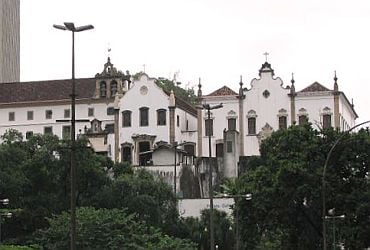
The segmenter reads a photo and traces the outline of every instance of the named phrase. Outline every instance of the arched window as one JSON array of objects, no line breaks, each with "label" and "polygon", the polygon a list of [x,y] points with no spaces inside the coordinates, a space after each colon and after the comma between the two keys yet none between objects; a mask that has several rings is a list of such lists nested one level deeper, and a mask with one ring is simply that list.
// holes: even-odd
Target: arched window
[{"label": "arched window", "polygon": [[323,129],[327,129],[332,127],[331,119],[332,117],[332,113],[330,108],[329,107],[325,107],[323,110],[322,115],[322,121]]},{"label": "arched window", "polygon": [[308,117],[306,109],[302,108],[300,109],[299,110],[298,119],[298,123],[299,125],[303,125],[307,123],[308,123]]},{"label": "arched window", "polygon": [[112,97],[116,95],[117,93],[117,86],[118,86],[116,81],[114,79],[112,82],[111,80],[110,89],[111,95]]},{"label": "arched window", "polygon": [[278,115],[279,129],[286,129],[287,127],[287,112],[284,108],[280,109]]},{"label": "arched window", "polygon": [[107,91],[107,86],[105,81],[101,81],[103,82],[100,82],[100,97],[106,97]]}]

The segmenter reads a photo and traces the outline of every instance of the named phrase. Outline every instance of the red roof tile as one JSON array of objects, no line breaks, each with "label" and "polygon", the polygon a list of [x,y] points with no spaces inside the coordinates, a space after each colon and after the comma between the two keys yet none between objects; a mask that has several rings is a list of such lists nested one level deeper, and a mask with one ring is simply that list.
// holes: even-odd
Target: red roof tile
[{"label": "red roof tile", "polygon": [[298,92],[315,92],[328,91],[332,91],[329,89],[317,82],[315,82],[313,83],[307,87],[300,91]]},{"label": "red roof tile", "polygon": [[206,95],[209,96],[223,96],[234,95],[238,95],[237,93],[228,87],[227,86],[223,86],[223,87],[215,91],[210,94]]},{"label": "red roof tile", "polygon": [[[0,83],[0,103],[13,103],[26,102],[47,101],[68,100],[70,99],[72,80],[70,79],[63,80],[48,80],[44,81],[24,82],[4,83]],[[95,78],[83,78],[75,80],[76,84],[76,99],[93,98],[95,91]]]}]

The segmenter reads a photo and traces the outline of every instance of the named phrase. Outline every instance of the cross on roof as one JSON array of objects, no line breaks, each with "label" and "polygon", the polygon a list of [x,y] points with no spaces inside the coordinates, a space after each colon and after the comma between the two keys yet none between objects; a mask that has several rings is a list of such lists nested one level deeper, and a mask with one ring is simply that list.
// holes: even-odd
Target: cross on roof
[{"label": "cross on roof", "polygon": [[108,49],[107,47],[108,57],[110,57],[111,47],[109,43],[108,44]]},{"label": "cross on roof", "polygon": [[270,53],[266,52],[262,54],[266,57],[265,58],[266,63],[268,61],[267,58],[269,54]]}]

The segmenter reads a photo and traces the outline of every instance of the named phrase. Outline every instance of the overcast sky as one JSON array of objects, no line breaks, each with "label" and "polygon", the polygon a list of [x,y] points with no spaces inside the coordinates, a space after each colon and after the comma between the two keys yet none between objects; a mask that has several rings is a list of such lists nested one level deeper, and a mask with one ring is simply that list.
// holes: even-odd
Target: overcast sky
[{"label": "overcast sky", "polygon": [[272,65],[276,77],[281,77],[285,85],[289,84],[293,72],[297,91],[316,81],[331,89],[333,85],[334,70],[337,71],[339,89],[344,92],[349,100],[353,98],[356,110],[360,117],[357,123],[370,119],[370,112],[368,108],[370,88],[369,58],[370,54],[370,1],[364,0],[306,0],[168,0],[21,0],[21,80],[26,81],[71,78],[71,33],[53,29],[51,25],[73,22],[78,26],[93,24],[96,29],[76,34],[76,77],[93,77],[102,71],[108,55],[108,48],[111,48],[110,56],[112,62],[118,70],[134,73],[144,70],[151,76],[172,78],[176,72],[184,87],[197,86],[199,76],[202,80],[203,93],[207,94],[225,85],[237,91],[240,75],[242,75],[245,86],[249,87],[252,79],[258,76],[258,71],[265,60],[264,51],[269,53],[268,60]]}]

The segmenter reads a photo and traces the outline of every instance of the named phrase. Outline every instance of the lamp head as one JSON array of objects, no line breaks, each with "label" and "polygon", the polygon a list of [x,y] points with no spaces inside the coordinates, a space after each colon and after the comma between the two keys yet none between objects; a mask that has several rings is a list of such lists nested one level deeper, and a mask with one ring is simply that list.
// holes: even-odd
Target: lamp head
[{"label": "lamp head", "polygon": [[64,30],[66,30],[66,27],[61,25],[58,25],[54,24],[53,27],[57,29]]},{"label": "lamp head", "polygon": [[71,31],[76,31],[76,29],[74,23],[70,22],[65,22],[64,24],[66,28],[67,29]]}]

